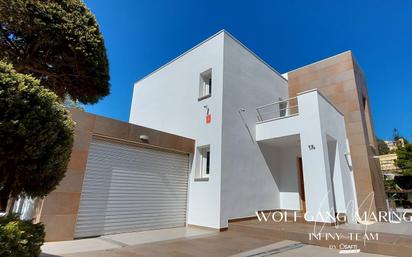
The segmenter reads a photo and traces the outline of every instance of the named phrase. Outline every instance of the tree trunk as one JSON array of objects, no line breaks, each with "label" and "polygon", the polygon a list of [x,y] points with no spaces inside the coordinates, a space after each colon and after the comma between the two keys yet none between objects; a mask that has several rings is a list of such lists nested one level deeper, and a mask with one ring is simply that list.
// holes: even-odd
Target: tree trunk
[{"label": "tree trunk", "polygon": [[6,212],[5,210],[6,215],[8,215],[12,213],[14,204],[15,202],[15,198],[11,196],[10,196],[7,203]]}]

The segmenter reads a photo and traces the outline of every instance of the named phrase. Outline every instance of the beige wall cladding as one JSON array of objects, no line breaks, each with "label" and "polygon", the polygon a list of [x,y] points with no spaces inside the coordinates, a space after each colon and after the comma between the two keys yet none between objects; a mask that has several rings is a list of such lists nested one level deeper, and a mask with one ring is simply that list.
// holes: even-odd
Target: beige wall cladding
[{"label": "beige wall cladding", "polygon": [[47,201],[44,201],[42,209],[42,213],[46,213],[50,215],[54,215],[73,214],[77,212],[79,199],[80,199],[80,192],[60,192],[54,191],[53,193],[48,196],[47,197]]},{"label": "beige wall cladding", "polygon": [[[112,140],[129,144],[139,145],[143,147],[158,148],[171,151],[175,151],[193,154],[194,150],[194,140],[131,124],[73,109],[70,112],[73,119],[76,123],[74,141],[70,160],[65,177],[54,191],[44,199],[39,215],[39,220],[45,224],[46,230],[46,241],[54,241],[69,240],[73,239],[83,182],[88,157],[89,147],[94,136],[104,137],[108,140]],[[139,139],[140,135],[145,135],[149,136],[149,142],[143,142]]]},{"label": "beige wall cladding", "polygon": [[[365,79],[362,71],[353,56],[351,50],[340,54],[303,67],[290,72],[288,74],[289,93],[290,97],[296,96],[297,93],[312,89],[317,88],[344,114],[345,118],[347,133],[352,160],[359,205],[369,193],[374,192],[373,210],[385,210],[385,196],[380,168],[376,166],[373,156],[376,154],[376,144]],[[365,211],[365,208],[361,208],[360,211]],[[364,105],[364,98],[366,101]]]},{"label": "beige wall cladding", "polygon": [[50,215],[46,215],[42,214],[41,218],[41,222],[46,223],[46,232],[45,241],[52,241],[69,240],[73,239],[73,238],[77,215],[73,214],[65,215],[56,215],[54,214]]},{"label": "beige wall cladding", "polygon": [[[88,148],[85,150],[81,150],[75,147],[73,147],[70,160],[67,169],[73,172],[77,171],[82,173],[85,169],[87,160],[88,152]],[[83,142],[83,144],[87,143],[90,144],[91,140],[91,136],[86,142]],[[83,138],[76,138],[75,136],[75,140],[80,140]]]}]

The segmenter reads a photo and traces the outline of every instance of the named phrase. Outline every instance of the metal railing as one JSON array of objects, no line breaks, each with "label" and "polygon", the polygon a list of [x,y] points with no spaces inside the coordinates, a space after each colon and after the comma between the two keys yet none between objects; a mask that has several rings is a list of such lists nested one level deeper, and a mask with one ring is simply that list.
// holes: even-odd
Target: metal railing
[{"label": "metal railing", "polygon": [[294,97],[287,99],[261,106],[256,108],[258,122],[262,122],[267,121],[283,118],[291,116],[298,115],[299,111],[298,106],[298,102],[297,97]]}]

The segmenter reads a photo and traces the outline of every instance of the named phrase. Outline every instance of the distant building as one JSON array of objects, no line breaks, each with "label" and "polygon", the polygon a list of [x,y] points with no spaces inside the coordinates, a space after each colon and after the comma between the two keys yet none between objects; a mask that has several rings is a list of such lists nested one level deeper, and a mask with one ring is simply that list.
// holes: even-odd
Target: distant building
[{"label": "distant building", "polygon": [[399,138],[399,139],[395,141],[387,140],[384,141],[386,145],[387,145],[390,151],[394,151],[395,150],[399,147],[403,147],[405,146],[405,142],[403,138]]},{"label": "distant building", "polygon": [[394,141],[386,140],[384,141],[385,143],[388,147],[390,151],[395,150],[396,150],[396,144],[395,146]]}]

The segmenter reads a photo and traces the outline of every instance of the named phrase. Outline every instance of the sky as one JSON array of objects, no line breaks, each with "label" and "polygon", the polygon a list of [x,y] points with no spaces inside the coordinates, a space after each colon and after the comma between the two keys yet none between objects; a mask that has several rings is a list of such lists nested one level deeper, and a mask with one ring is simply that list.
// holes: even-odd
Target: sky
[{"label": "sky", "polygon": [[296,1],[292,0],[274,1],[216,1],[212,0],[202,1],[89,0],[85,0],[86,4],[96,16],[105,40],[110,65],[111,87],[111,94],[96,104],[84,106],[87,111],[128,122],[134,82],[222,29],[229,32],[279,72],[283,73],[345,51],[352,50],[358,62],[365,72],[376,134],[380,138],[391,139],[394,127],[398,129],[400,135],[412,141],[412,1],[351,1],[347,0],[311,1]]}]

